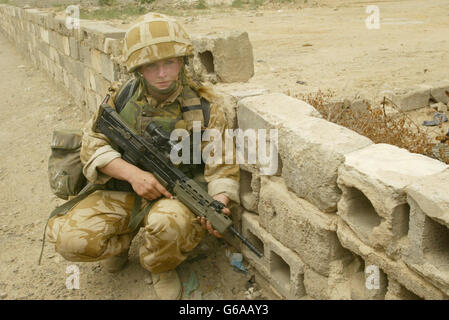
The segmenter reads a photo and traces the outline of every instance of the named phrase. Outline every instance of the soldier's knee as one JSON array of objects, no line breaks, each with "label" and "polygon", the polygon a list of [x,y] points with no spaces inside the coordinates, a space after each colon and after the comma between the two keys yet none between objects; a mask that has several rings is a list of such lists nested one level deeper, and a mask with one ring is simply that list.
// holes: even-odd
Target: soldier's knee
[{"label": "soldier's knee", "polygon": [[102,255],[106,247],[107,241],[103,238],[103,233],[99,232],[85,231],[87,229],[63,226],[59,231],[55,244],[55,251],[62,255],[66,259],[72,261],[94,261]]},{"label": "soldier's knee", "polygon": [[148,235],[157,237],[158,239],[168,241],[174,241],[178,239],[180,228],[174,217],[169,214],[155,212],[148,216],[147,223],[145,227],[145,231]]}]

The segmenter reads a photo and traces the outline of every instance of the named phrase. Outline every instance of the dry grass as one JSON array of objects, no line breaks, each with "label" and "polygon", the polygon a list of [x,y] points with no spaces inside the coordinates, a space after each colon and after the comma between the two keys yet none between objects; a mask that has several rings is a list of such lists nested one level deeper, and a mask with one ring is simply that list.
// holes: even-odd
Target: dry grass
[{"label": "dry grass", "polygon": [[[316,93],[305,95],[298,95],[296,98],[303,100],[316,108],[324,118],[331,122],[341,125],[369,138],[375,143],[385,143],[394,145],[409,150],[410,152],[422,154],[430,157],[435,158],[432,152],[433,147],[441,141],[449,145],[449,143],[444,136],[433,139],[428,134],[427,128],[423,128],[415,123],[406,113],[401,110],[390,100],[384,97],[381,106],[376,108],[368,104],[367,110],[362,112],[355,112],[346,104],[332,102],[335,95],[332,91],[323,92],[321,90]],[[399,111],[397,113],[389,115],[384,108],[388,105]],[[449,164],[449,157],[440,153],[440,159]]]}]

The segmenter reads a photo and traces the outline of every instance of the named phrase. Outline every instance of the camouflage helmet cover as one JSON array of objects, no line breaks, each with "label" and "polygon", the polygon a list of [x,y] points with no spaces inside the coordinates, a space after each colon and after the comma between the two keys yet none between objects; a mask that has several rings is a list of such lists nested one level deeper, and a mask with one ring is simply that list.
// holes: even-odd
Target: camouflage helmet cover
[{"label": "camouflage helmet cover", "polygon": [[189,56],[193,54],[193,48],[190,38],[180,23],[168,16],[157,13],[149,13],[137,19],[136,23],[131,26],[125,34],[124,48],[127,70],[131,73],[141,66],[146,64],[155,62],[159,60],[176,57]]}]

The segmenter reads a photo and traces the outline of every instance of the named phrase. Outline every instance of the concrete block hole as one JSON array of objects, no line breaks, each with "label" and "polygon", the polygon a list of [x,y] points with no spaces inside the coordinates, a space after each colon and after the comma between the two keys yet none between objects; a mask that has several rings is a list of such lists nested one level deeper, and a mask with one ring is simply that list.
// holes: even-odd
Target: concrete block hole
[{"label": "concrete block hole", "polygon": [[348,267],[350,276],[351,300],[383,300],[387,291],[388,283],[387,275],[378,266],[367,263],[360,257],[354,254],[354,259]]},{"label": "concrete block hole", "polygon": [[252,174],[253,173],[242,170],[240,172],[240,187],[241,193],[249,193],[253,192],[253,190],[251,184],[252,178]]},{"label": "concrete block hole", "polygon": [[393,232],[396,239],[399,239],[405,236],[407,236],[409,229],[410,211],[410,207],[408,203],[407,203],[397,206],[393,211],[393,217],[392,215],[393,220],[392,224],[393,228]]},{"label": "concrete block hole", "polygon": [[206,51],[204,52],[200,52],[199,55],[200,60],[202,64],[205,68],[207,73],[211,74],[215,73],[214,66],[214,59],[212,54],[210,51]]},{"label": "concrete block hole", "polygon": [[348,197],[348,208],[347,215],[352,224],[356,225],[365,234],[369,234],[373,229],[381,223],[381,219],[370,201],[359,189],[352,187],[347,187]]},{"label": "concrete block hole", "polygon": [[443,272],[449,272],[449,229],[445,226],[439,223],[432,219],[427,217],[424,231],[423,244],[423,251],[425,260]]},{"label": "concrete block hole", "polygon": [[247,238],[259,251],[263,253],[264,251],[264,244],[262,240],[261,240],[256,236],[249,230],[247,230],[248,233]]},{"label": "concrete block hole", "polygon": [[290,285],[291,287],[290,280],[291,279],[290,272],[290,266],[278,255],[275,252],[271,251],[270,257],[271,257],[270,261],[270,265],[271,277],[277,280],[286,290],[290,290]]}]

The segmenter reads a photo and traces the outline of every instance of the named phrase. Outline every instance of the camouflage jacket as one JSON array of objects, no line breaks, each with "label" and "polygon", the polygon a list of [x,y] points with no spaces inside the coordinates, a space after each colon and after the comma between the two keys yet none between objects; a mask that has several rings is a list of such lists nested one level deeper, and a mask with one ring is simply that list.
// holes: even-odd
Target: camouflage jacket
[{"label": "camouflage jacket", "polygon": [[[129,101],[119,115],[125,115],[125,120],[128,122],[135,118],[137,123],[130,123],[140,131],[148,122],[148,117],[141,117],[150,111],[156,117],[162,118],[166,115],[168,119],[185,120],[177,123],[176,128],[184,128],[188,130],[192,130],[192,121],[199,120],[198,113],[189,112],[176,114],[173,105],[184,105],[190,101],[200,100],[198,94],[188,86],[182,86],[164,101],[160,103],[148,94],[147,90],[141,85],[135,94],[141,96],[137,106],[133,108],[128,108]],[[98,114],[98,111],[86,124],[83,129],[83,135],[81,153],[81,160],[84,166],[83,173],[90,182],[98,184],[104,184],[111,178],[97,169],[105,166],[114,159],[121,157],[120,153],[113,149],[107,137],[102,134],[93,131],[92,126]],[[205,164],[204,175],[208,188],[208,193],[212,196],[222,193],[224,193],[232,200],[239,203],[239,168],[238,164],[224,164],[224,158],[221,164]],[[210,118],[208,128],[218,129],[221,133],[223,149],[225,145],[224,136],[225,131],[228,127],[226,119],[220,106],[211,101]],[[115,82],[110,86],[109,91],[111,98],[108,104],[115,108],[115,99],[124,82]],[[138,116],[132,117],[126,109],[136,110],[140,113]],[[208,142],[202,142],[201,149],[203,150]],[[130,101],[136,96],[134,94]],[[195,110],[199,112],[202,114],[201,110]]]}]

